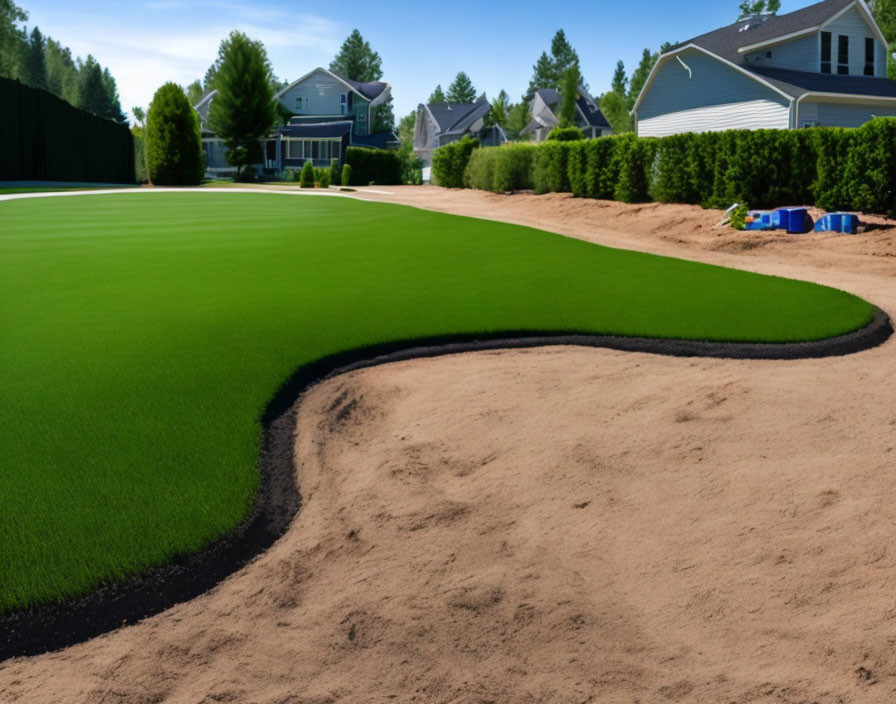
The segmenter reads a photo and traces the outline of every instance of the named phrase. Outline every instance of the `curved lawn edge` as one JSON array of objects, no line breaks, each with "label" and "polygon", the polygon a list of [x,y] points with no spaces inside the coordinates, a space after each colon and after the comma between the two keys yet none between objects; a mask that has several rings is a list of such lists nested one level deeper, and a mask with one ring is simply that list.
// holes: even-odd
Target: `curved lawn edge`
[{"label": "curved lawn edge", "polygon": [[201,551],[174,560],[121,583],[105,587],[79,599],[0,616],[0,662],[13,657],[30,656],[67,647],[147,618],[207,592],[271,547],[286,531],[301,507],[301,494],[297,482],[294,449],[298,401],[304,393],[316,384],[356,370],[408,360],[477,351],[568,345],[605,348],[682,357],[705,357],[731,359],[791,360],[847,355],[872,348],[885,342],[894,332],[889,316],[877,307],[872,322],[857,331],[824,340],[792,343],[732,343],[670,339],[590,335],[586,334],[500,333],[490,336],[444,337],[384,344],[335,354],[299,368],[281,387],[267,407],[262,418],[262,438],[259,462],[261,481],[252,510],[236,530]]}]

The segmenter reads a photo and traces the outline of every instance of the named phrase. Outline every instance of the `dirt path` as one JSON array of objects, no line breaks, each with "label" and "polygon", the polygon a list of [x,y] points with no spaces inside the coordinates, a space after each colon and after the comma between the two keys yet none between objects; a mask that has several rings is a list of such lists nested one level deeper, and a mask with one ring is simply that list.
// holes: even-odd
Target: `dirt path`
[{"label": "dirt path", "polygon": [[[270,551],[210,593],[135,626],[58,653],[0,664],[0,702],[515,702],[880,703],[896,700],[896,374],[896,341],[844,358],[783,362],[705,360],[561,347],[418,360],[354,373],[317,387],[301,402],[296,453],[305,506],[291,529]],[[496,196],[428,189],[396,189],[384,198],[539,226],[601,242],[813,280],[849,289],[896,313],[895,230],[881,229],[861,237],[719,235],[709,228],[717,215],[681,206],[623,206],[549,196]]]}]

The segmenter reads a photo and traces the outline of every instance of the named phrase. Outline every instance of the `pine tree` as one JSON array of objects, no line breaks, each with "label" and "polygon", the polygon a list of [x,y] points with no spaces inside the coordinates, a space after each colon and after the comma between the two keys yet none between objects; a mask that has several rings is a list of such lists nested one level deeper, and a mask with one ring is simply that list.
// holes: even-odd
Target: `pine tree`
[{"label": "pine tree", "polygon": [[611,90],[616,93],[624,97],[626,96],[627,92],[628,79],[627,79],[623,61],[619,60],[617,63],[611,83]]},{"label": "pine tree", "polygon": [[100,115],[106,110],[106,88],[104,84],[102,70],[92,55],[88,55],[87,60],[80,66],[79,75],[79,90],[78,103],[75,107]]},{"label": "pine tree", "polygon": [[209,109],[208,120],[209,129],[223,140],[228,149],[227,159],[229,163],[237,168],[236,177],[240,178],[244,167],[261,161],[262,155],[260,140],[274,125],[277,115],[271,84],[272,73],[265,49],[261,42],[252,40],[241,32],[233,31],[222,43],[219,50],[219,66],[215,84],[218,91]]},{"label": "pine tree", "polygon": [[571,68],[575,68],[580,74],[580,69],[579,58],[576,52],[566,38],[564,30],[560,29],[556,33],[552,40],[551,47],[551,53],[553,60],[555,74],[557,82],[562,82],[567,71]]},{"label": "pine tree", "polygon": [[521,100],[527,104],[532,101],[537,90],[547,88],[556,87],[556,77],[553,62],[546,52],[542,52],[536,63],[533,67],[533,74],[526,92]]},{"label": "pine tree", "polygon": [[78,104],[79,88],[79,78],[78,69],[67,47],[63,47],[52,38],[48,38],[46,44],[46,54],[47,86],[48,90],[73,105]]},{"label": "pine tree", "polygon": [[155,94],[149,108],[145,133],[145,159],[149,180],[155,185],[195,185],[200,181],[205,169],[205,158],[203,153],[198,115],[189,103],[181,88],[172,81],[161,87]]},{"label": "pine tree", "polygon": [[102,116],[120,123],[126,123],[127,119],[121,108],[120,101],[115,80],[107,68],[105,68],[102,75],[105,97]]},{"label": "pine tree", "polygon": [[448,103],[457,104],[471,104],[475,102],[477,97],[476,90],[469,76],[465,72],[460,71],[448,89],[446,97]]},{"label": "pine tree", "polygon": [[523,101],[528,104],[534,97],[536,90],[551,88],[559,90],[565,73],[569,68],[575,67],[580,73],[581,80],[580,64],[578,55],[566,38],[565,33],[562,29],[557,31],[552,39],[550,56],[544,51],[533,67],[533,74],[526,92],[523,97]]},{"label": "pine tree", "polygon": [[445,94],[440,84],[439,84],[430,96],[428,100],[428,104],[439,103],[446,103],[447,101]]},{"label": "pine tree", "polygon": [[653,67],[658,59],[659,55],[652,52],[646,48],[643,51],[641,60],[638,66],[631,76],[628,87],[627,102],[629,109],[632,109]]},{"label": "pine tree", "polygon": [[47,89],[47,72],[45,58],[46,43],[38,27],[33,28],[24,51],[24,60],[21,69],[21,77],[23,82],[32,87],[42,89]]},{"label": "pine tree", "polygon": [[145,120],[146,116],[143,108],[139,106],[132,107],[132,112],[137,123],[141,128],[145,126]]},{"label": "pine tree", "polygon": [[377,52],[373,51],[369,43],[364,40],[358,29],[354,29],[347,39],[345,40],[336,56],[330,64],[329,69],[344,78],[360,82],[379,81],[383,75],[380,56]]}]

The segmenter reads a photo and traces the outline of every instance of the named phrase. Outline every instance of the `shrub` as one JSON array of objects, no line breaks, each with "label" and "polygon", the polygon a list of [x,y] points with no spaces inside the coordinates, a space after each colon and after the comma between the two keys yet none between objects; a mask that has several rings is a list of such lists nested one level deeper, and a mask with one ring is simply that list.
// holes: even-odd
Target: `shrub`
[{"label": "shrub", "polygon": [[315,171],[311,160],[307,160],[303,166],[300,177],[300,187],[305,188],[314,188]]},{"label": "shrub", "polygon": [[558,141],[575,141],[584,140],[585,136],[579,128],[574,126],[568,127],[556,127],[547,135],[547,140]]},{"label": "shrub", "polygon": [[464,173],[464,183],[466,187],[501,193],[532,188],[532,166],[537,147],[530,144],[508,144],[497,147],[482,148],[473,151]]},{"label": "shrub", "polygon": [[314,172],[314,182],[316,187],[323,188],[329,188],[330,182],[330,168],[319,168],[315,167]]},{"label": "shrub", "polygon": [[433,152],[432,172],[433,180],[439,185],[449,188],[463,188],[464,173],[473,151],[479,147],[478,140],[465,136],[462,140],[440,147]]},{"label": "shrub", "polygon": [[649,200],[650,184],[658,140],[650,138],[638,138],[633,134],[629,133],[609,138],[616,141],[614,156],[618,177],[613,193],[614,200],[631,203],[644,202]]},{"label": "shrub", "polygon": [[567,168],[569,155],[572,145],[567,142],[554,141],[542,143],[537,149],[533,165],[533,187],[536,193],[559,192],[571,192],[571,188]]},{"label": "shrub", "polygon": [[205,158],[202,147],[198,116],[189,103],[182,89],[176,83],[170,82],[158,89],[154,96],[148,112],[145,137],[146,167],[150,181],[157,185],[197,185],[205,172]]},{"label": "shrub", "polygon": [[329,183],[333,185],[337,185],[341,184],[341,166],[338,159],[332,159],[329,170]]},{"label": "shrub", "polygon": [[352,185],[367,185],[371,183],[386,185],[401,184],[401,166],[398,153],[393,150],[375,149],[360,147],[349,147],[346,151],[345,163],[352,165]]},{"label": "shrub", "polygon": [[352,175],[352,168],[351,164],[345,164],[341,171],[341,184],[343,187],[347,187],[351,185]]},{"label": "shrub", "polygon": [[844,177],[853,209],[869,213],[877,213],[896,218],[896,118],[874,118],[855,131],[852,149],[849,150]]}]

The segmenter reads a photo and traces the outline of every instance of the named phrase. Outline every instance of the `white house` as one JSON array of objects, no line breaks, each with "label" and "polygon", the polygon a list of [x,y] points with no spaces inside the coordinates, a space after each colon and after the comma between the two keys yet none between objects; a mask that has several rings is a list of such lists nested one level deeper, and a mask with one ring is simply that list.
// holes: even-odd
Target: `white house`
[{"label": "white house", "polygon": [[886,78],[887,42],[864,0],[827,0],[781,16],[770,14],[742,18],[733,24],[679,44],[660,56],[633,108],[639,136],[664,136],[676,133],[768,128],[786,129],[813,126],[857,127],[875,116],[896,116],[896,82]]}]

